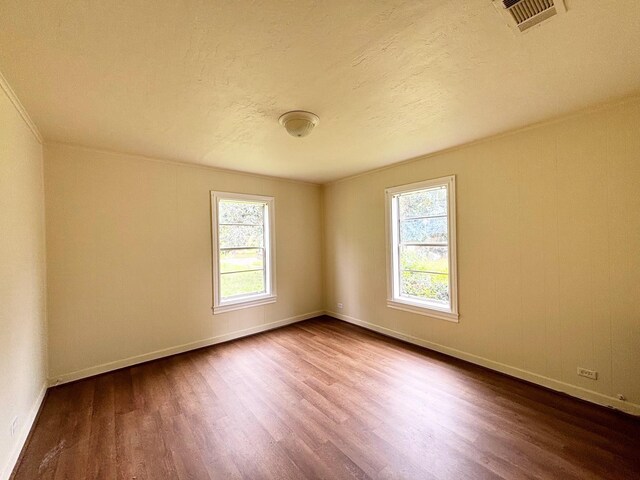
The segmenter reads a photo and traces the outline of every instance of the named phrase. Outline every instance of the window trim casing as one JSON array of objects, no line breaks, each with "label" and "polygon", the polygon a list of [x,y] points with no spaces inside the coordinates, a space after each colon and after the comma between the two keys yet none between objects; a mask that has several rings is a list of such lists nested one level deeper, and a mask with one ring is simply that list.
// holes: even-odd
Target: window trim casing
[{"label": "window trim casing", "polygon": [[[210,191],[212,250],[212,282],[213,300],[212,313],[216,314],[273,303],[277,301],[276,284],[275,212],[275,198],[271,196],[258,195],[230,192]],[[263,202],[267,204],[267,216],[264,226],[266,230],[265,241],[265,280],[268,287],[266,293],[248,295],[225,301],[220,300],[219,283],[220,259],[218,246],[219,242],[218,209],[219,200],[234,200],[254,202]]]},{"label": "window trim casing", "polygon": [[[458,323],[459,319],[457,277],[456,219],[456,200],[455,175],[442,177],[388,188],[385,191],[385,215],[387,274],[387,306],[396,309]],[[449,265],[450,310],[439,308],[435,305],[417,300],[412,300],[394,295],[398,287],[397,277],[398,253],[395,247],[398,243],[398,232],[395,226],[397,221],[393,197],[400,193],[406,193],[435,187],[445,185],[447,189],[447,202]]]}]

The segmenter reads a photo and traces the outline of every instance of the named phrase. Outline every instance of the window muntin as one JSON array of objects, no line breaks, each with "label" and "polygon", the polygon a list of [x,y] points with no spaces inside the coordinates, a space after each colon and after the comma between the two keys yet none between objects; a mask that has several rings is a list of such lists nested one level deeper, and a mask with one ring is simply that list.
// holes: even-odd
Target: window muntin
[{"label": "window muntin", "polygon": [[389,250],[389,285],[388,306],[455,321],[458,317],[457,299],[455,244],[455,178],[454,176],[388,189],[387,194]]},{"label": "window muntin", "polygon": [[212,192],[212,205],[214,257],[214,313],[268,303],[275,301],[273,247],[273,198],[252,195]]}]

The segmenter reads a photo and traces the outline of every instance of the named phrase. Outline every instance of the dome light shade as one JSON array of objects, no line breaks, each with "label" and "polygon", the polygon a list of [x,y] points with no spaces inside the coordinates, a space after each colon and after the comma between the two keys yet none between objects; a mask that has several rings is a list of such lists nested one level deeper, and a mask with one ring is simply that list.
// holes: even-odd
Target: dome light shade
[{"label": "dome light shade", "polygon": [[291,136],[298,137],[304,137],[310,134],[313,129],[319,122],[319,117],[311,112],[303,111],[291,111],[282,115],[279,119],[279,123],[284,126],[287,131]]}]

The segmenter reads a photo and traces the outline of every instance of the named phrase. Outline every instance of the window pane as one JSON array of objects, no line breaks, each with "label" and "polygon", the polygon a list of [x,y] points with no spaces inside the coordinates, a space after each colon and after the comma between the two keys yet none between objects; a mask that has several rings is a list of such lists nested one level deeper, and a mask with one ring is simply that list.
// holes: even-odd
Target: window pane
[{"label": "window pane", "polygon": [[220,294],[223,300],[235,296],[261,293],[265,293],[264,271],[253,271],[237,273],[220,274]]},{"label": "window pane", "polygon": [[407,270],[427,272],[434,272],[447,274],[449,270],[448,247],[442,247],[408,246],[401,246],[400,253],[400,267],[402,271]]},{"label": "window pane", "polygon": [[262,226],[236,225],[219,225],[219,247],[222,248],[245,247],[264,247],[264,235]]},{"label": "window pane", "polygon": [[443,306],[449,306],[449,294],[448,275],[444,274],[417,273],[403,271],[401,274],[401,280],[400,285],[401,295],[411,297],[438,302],[443,304]]},{"label": "window pane", "polygon": [[430,218],[405,220],[400,221],[400,239],[401,243],[441,243],[446,244],[448,240],[447,221],[447,217]]},{"label": "window pane", "polygon": [[264,211],[265,205],[262,203],[247,202],[224,200],[219,201],[219,224],[243,224],[262,225],[264,222]]},{"label": "window pane", "polygon": [[261,249],[242,249],[240,250],[224,250],[220,252],[220,270],[222,273],[243,271],[247,270],[264,269],[263,250]]},{"label": "window pane", "polygon": [[400,218],[426,216],[447,215],[447,193],[446,188],[439,188],[435,189],[423,190],[406,194],[399,195],[399,208]]}]

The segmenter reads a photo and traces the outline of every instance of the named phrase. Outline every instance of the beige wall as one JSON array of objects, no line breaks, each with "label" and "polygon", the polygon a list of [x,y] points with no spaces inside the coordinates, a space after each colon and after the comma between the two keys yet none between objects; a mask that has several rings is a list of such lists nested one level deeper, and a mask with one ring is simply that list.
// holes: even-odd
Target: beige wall
[{"label": "beige wall", "polygon": [[[519,132],[327,185],[324,197],[326,308],[343,318],[373,328],[588,399],[640,414],[640,259],[640,101],[636,99]],[[384,188],[452,174],[457,176],[460,324],[453,323],[386,308]],[[597,382],[576,376],[577,366],[599,371]],[[622,403],[613,398],[620,393],[629,399]],[[345,304],[342,310],[337,309],[337,302]]]},{"label": "beige wall", "polygon": [[[152,160],[139,157],[53,144],[45,146],[45,168],[48,264],[48,309],[50,348],[50,379],[65,381],[244,334],[322,310],[321,259],[321,190],[319,186]],[[212,316],[210,190],[217,190],[275,196],[276,221],[277,303]]]},{"label": "beige wall", "polygon": [[[0,479],[8,478],[26,437],[43,395],[46,382],[45,264],[44,217],[44,194],[42,170],[42,147],[10,99],[10,90],[0,75],[0,161]],[[17,418],[15,433],[11,436],[11,423]]]}]

